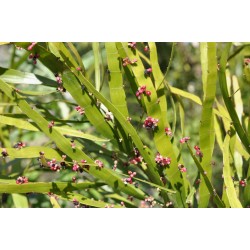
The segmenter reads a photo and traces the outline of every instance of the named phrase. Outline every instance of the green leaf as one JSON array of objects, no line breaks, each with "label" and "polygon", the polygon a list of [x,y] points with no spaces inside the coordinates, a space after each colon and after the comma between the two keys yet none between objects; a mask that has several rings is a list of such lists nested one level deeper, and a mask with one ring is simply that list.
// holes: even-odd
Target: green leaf
[{"label": "green leaf", "polygon": [[86,71],[82,61],[82,59],[77,50],[73,44],[74,43],[68,42],[67,43],[68,46],[75,56],[79,65],[80,66],[82,71],[83,71],[84,75],[86,74]]},{"label": "green leaf", "polygon": [[161,111],[161,116],[164,120],[163,119],[164,127],[170,126],[167,118],[167,102],[165,93],[164,86],[165,85],[161,84],[164,77],[162,73],[158,62],[158,58],[156,45],[154,42],[150,42],[148,43],[150,50],[150,61],[152,69],[152,73],[154,78],[154,81],[158,99],[159,99],[159,103]]},{"label": "green leaf", "polygon": [[53,87],[57,87],[57,85],[56,81],[50,79],[42,76],[36,75],[32,73],[22,72],[18,70],[1,68],[0,66],[0,79],[8,83],[17,84],[26,84],[39,85],[43,84],[45,86]]},{"label": "green leaf", "polygon": [[224,141],[223,160],[223,166],[224,164],[223,171],[224,181],[226,188],[226,192],[230,206],[233,208],[242,208],[242,206],[237,196],[236,191],[234,187],[234,185],[231,174],[229,160],[229,148],[230,136],[228,135],[227,134]]},{"label": "green leaf", "polygon": [[200,105],[202,105],[202,103],[199,97],[193,94],[187,92],[183,90],[179,89],[175,87],[169,86],[169,87],[171,91],[171,93],[176,94],[180,96],[191,100],[196,103]]},{"label": "green leaf", "polygon": [[93,50],[94,54],[95,62],[95,83],[97,91],[100,91],[101,82],[100,69],[99,50],[99,43],[97,42],[93,42],[92,45]]},{"label": "green leaf", "polygon": [[[60,199],[72,201],[74,201],[75,198],[79,203],[87,205],[92,207],[103,208],[108,205],[109,206],[111,206],[111,204],[103,202],[104,201],[97,201],[87,198],[82,195],[73,193],[65,193],[67,194],[63,194],[57,195]],[[121,206],[119,205],[113,205],[114,208],[121,208]]]},{"label": "green leaf", "polygon": [[233,124],[238,135],[247,152],[250,153],[250,144],[248,136],[246,132],[243,128],[238,117],[238,116],[228,92],[225,71],[229,52],[231,47],[231,43],[227,43],[226,48],[223,50],[220,62],[219,75],[219,80],[221,92],[226,106],[233,123]]},{"label": "green leaf", "polygon": [[90,187],[94,187],[98,186],[103,185],[103,183],[85,182],[80,183],[58,182],[33,182],[35,183],[30,182],[22,184],[17,184],[16,185],[15,180],[4,179],[0,179],[0,193],[12,193],[10,194],[17,193],[19,194],[24,193],[46,193],[50,192],[53,193],[70,192],[76,190],[80,190],[85,189]]},{"label": "green leaf", "polygon": [[52,196],[50,197],[50,201],[51,203],[53,208],[61,208],[57,200],[54,196]]},{"label": "green leaf", "polygon": [[[34,146],[30,147],[26,147],[21,149],[11,148],[5,148],[9,156],[13,158],[21,158],[25,159],[26,158],[36,158],[40,157],[40,153],[38,152],[44,152],[45,158],[48,159],[57,159],[55,160],[60,161],[62,160],[62,156],[55,150],[51,148],[47,147],[37,146]],[[4,148],[0,148],[1,152],[3,149]]]},{"label": "green leaf", "polygon": [[[56,126],[52,127],[61,133],[61,134],[74,137],[81,138],[97,142],[105,142],[109,141],[108,139],[104,139],[88,134],[63,126],[60,127]],[[0,115],[0,123],[8,125],[15,126],[15,127],[31,131],[41,131],[34,125],[32,125],[32,123],[19,119],[9,117]]]},{"label": "green leaf", "polygon": [[[123,85],[123,79],[121,69],[121,63],[119,59],[119,54],[116,48],[116,47],[115,43],[105,43],[106,52],[107,56],[107,60],[109,73],[109,88],[111,101],[114,106],[124,115],[122,116],[129,118],[129,114],[126,101],[126,97]],[[128,136],[122,127],[116,119],[117,118],[114,118],[114,122],[117,128],[117,132],[120,138],[122,138],[122,145],[125,145],[126,148],[125,151],[130,152],[131,150],[130,144]]]},{"label": "green leaf", "polygon": [[110,198],[121,202],[124,202],[127,207],[136,208],[137,206],[132,202],[121,196],[117,194],[109,194],[105,195],[106,198]]},{"label": "green leaf", "polygon": [[105,47],[107,52],[107,60],[109,72],[109,86],[111,101],[114,106],[122,113],[124,117],[129,117],[129,115],[126,102],[126,97],[123,85],[123,81],[121,69],[121,64],[119,54],[116,48],[116,47],[115,43],[105,43]]},{"label": "green leaf", "polygon": [[29,208],[28,200],[26,196],[27,195],[14,193],[13,192],[12,197],[14,204],[14,206],[17,208]]}]

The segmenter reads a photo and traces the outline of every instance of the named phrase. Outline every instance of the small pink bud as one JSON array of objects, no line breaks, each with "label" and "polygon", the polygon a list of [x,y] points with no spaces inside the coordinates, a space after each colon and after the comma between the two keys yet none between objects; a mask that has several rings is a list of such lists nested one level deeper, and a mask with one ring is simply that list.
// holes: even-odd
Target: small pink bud
[{"label": "small pink bud", "polygon": [[246,181],[244,180],[240,180],[240,183],[239,181],[240,186],[245,187],[246,185]]},{"label": "small pink bud", "polygon": [[145,52],[148,52],[149,51],[149,47],[147,46],[145,46],[144,49]]},{"label": "small pink bud", "polygon": [[190,141],[190,137],[185,137],[180,139],[180,143],[182,144],[186,143],[189,139]]},{"label": "small pink bud", "polygon": [[55,124],[54,125],[54,121],[52,121],[48,124],[48,128],[52,128]]}]

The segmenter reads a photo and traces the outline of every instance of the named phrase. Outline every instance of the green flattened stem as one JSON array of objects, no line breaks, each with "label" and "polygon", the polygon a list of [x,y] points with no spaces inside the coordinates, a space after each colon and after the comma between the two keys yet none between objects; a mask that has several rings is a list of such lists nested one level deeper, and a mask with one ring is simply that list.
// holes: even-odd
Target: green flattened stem
[{"label": "green flattened stem", "polygon": [[[201,43],[200,47],[201,57],[202,74],[203,88],[204,95],[203,100],[201,120],[200,129],[200,147],[203,154],[201,164],[203,168],[207,173],[206,177],[211,181],[212,175],[212,170],[211,165],[212,157],[214,146],[215,138],[213,106],[214,101],[216,92],[217,69],[216,48],[216,43]],[[205,182],[201,177],[200,192],[199,207],[207,207],[209,202],[210,193]]]}]

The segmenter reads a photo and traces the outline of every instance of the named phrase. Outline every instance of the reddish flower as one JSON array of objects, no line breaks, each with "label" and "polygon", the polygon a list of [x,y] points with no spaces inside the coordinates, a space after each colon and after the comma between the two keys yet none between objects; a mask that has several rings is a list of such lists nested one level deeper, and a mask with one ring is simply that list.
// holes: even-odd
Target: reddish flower
[{"label": "reddish flower", "polygon": [[149,51],[149,46],[146,45],[144,48],[144,51],[147,52]]},{"label": "reddish flower", "polygon": [[16,180],[16,184],[21,184],[28,183],[28,178],[24,176],[21,177],[20,175]]},{"label": "reddish flower", "polygon": [[136,165],[141,162],[142,162],[143,159],[140,155],[139,157],[135,157],[131,159],[130,159],[129,163],[131,164],[135,164]]},{"label": "reddish flower", "polygon": [[126,66],[130,64],[135,64],[137,61],[137,59],[133,59],[131,60],[127,57],[123,59],[123,66]]},{"label": "reddish flower", "polygon": [[244,63],[247,67],[248,64],[250,64],[250,58],[246,58],[244,59]]},{"label": "reddish flower", "polygon": [[203,157],[203,153],[200,151],[200,147],[196,145],[197,146],[194,146],[195,151],[196,149],[196,155],[202,158]]},{"label": "reddish flower", "polygon": [[165,130],[166,135],[172,136],[172,132],[170,128],[168,127],[166,127]]},{"label": "reddish flower", "polygon": [[149,74],[152,73],[152,68],[147,68],[149,69],[145,69],[144,74],[147,76],[151,75]]},{"label": "reddish flower", "polygon": [[151,95],[151,91],[146,90],[148,91],[145,92],[147,96],[150,96]]},{"label": "reddish flower", "polygon": [[163,157],[159,152],[156,154],[155,161],[158,165],[163,166],[170,165],[171,163],[171,158],[167,157]]},{"label": "reddish flower", "polygon": [[180,143],[183,144],[187,142],[189,139],[190,141],[190,137],[184,137],[180,139]]},{"label": "reddish flower", "polygon": [[58,86],[57,89],[57,91],[62,92],[62,93],[67,91],[66,90],[63,86]]},{"label": "reddish flower", "polygon": [[147,129],[151,129],[154,130],[155,128],[156,126],[157,128],[159,119],[156,119],[151,117],[147,117],[144,122],[143,127]]},{"label": "reddish flower", "polygon": [[133,178],[136,174],[136,172],[128,171],[129,177],[127,178],[122,179],[124,183],[125,184],[129,184],[127,183],[132,184],[133,184]]},{"label": "reddish flower", "polygon": [[14,148],[21,149],[26,146],[26,144],[22,142],[19,142],[15,144],[14,147]]},{"label": "reddish flower", "polygon": [[128,48],[129,47],[133,49],[137,48],[136,47],[136,42],[129,42],[128,44]]},{"label": "reddish flower", "polygon": [[73,202],[75,208],[79,208],[80,206],[80,202],[76,199],[74,197]]},{"label": "reddish flower", "polygon": [[79,171],[80,166],[78,164],[76,161],[73,161],[74,164],[73,165],[72,170],[76,172]]},{"label": "reddish flower", "polygon": [[112,121],[113,114],[111,113],[113,112],[107,111],[105,114],[104,120],[105,119],[107,121]]},{"label": "reddish flower", "polygon": [[52,159],[51,161],[47,162],[48,165],[52,171],[60,171],[61,169],[61,167],[56,163],[56,159]]},{"label": "reddish flower", "polygon": [[75,142],[74,144],[74,140],[71,140],[71,148],[75,149],[76,147]]},{"label": "reddish flower", "polygon": [[246,180],[240,180],[239,184],[241,185],[239,186],[245,187],[247,183],[246,184]]},{"label": "reddish flower", "polygon": [[3,157],[4,158],[8,156],[7,150],[4,148],[2,149],[2,153],[1,153]]},{"label": "reddish flower", "polygon": [[95,159],[95,163],[98,165],[99,169],[103,168],[104,166],[103,162],[97,159],[96,161]]},{"label": "reddish flower", "polygon": [[36,42],[32,42],[28,47],[28,50],[32,50],[33,48],[37,43]]},{"label": "reddish flower", "polygon": [[187,172],[187,168],[183,166],[185,165],[181,164],[178,164],[178,168],[182,173]]},{"label": "reddish flower", "polygon": [[135,64],[137,61],[137,59],[132,59],[130,63],[131,64]]},{"label": "reddish flower", "polygon": [[152,196],[150,196],[146,198],[145,199],[144,201],[148,204],[149,204],[150,209],[151,208],[155,206],[156,202]]},{"label": "reddish flower", "polygon": [[54,121],[50,121],[52,122],[49,122],[48,127],[49,128],[51,128],[55,125]]},{"label": "reddish flower", "polygon": [[79,107],[81,106],[76,106],[78,107],[75,107],[75,110],[81,115],[83,115],[85,112],[84,108]]},{"label": "reddish flower", "polygon": [[37,59],[41,56],[37,53],[36,52],[33,56],[32,52],[29,56],[29,59],[32,59],[34,64],[38,63],[37,62]]}]

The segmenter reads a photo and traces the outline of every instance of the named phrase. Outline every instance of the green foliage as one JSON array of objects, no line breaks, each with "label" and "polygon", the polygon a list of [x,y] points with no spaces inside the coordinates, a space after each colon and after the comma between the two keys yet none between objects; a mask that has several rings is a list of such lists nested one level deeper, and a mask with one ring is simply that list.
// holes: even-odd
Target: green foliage
[{"label": "green foliage", "polygon": [[[51,207],[55,208],[72,207],[169,207],[250,207],[249,134],[250,128],[249,119],[248,94],[249,82],[247,58],[249,50],[247,44],[201,43],[199,48],[196,44],[180,43],[128,43],[122,42],[92,43],[38,43],[21,43],[0,43],[2,47],[14,50],[7,60],[5,66],[9,63],[9,68],[0,67],[0,174],[1,207]],[[145,123],[146,119],[155,119],[155,124]],[[17,184],[24,177],[28,177],[28,182]],[[185,143],[180,139],[189,136]]]}]

